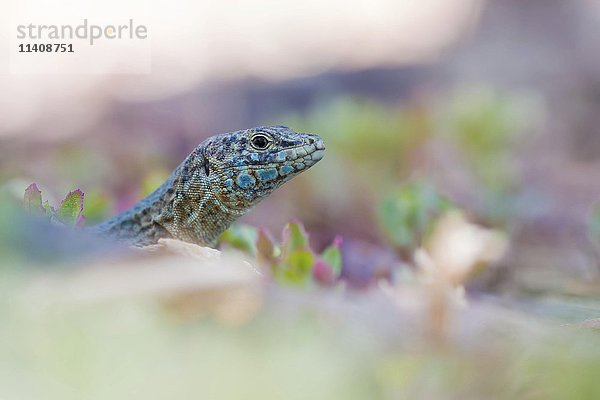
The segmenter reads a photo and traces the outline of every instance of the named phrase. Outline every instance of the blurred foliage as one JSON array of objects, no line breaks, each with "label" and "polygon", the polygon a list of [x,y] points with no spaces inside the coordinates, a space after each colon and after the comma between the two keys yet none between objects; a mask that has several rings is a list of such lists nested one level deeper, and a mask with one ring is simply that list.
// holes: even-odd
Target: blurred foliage
[{"label": "blurred foliage", "polygon": [[515,159],[516,146],[522,143],[523,134],[527,132],[526,114],[532,119],[531,111],[532,105],[520,98],[501,94],[489,87],[479,87],[481,88],[463,90],[458,92],[442,106],[443,119],[439,130],[447,133],[449,138],[459,147],[470,164],[471,171],[479,177],[481,182],[486,188],[500,192],[513,189],[518,179],[518,170]]},{"label": "blurred foliage", "polygon": [[86,224],[93,224],[98,223],[109,217],[110,210],[113,208],[114,200],[109,197],[107,193],[98,191],[94,191],[85,193],[85,212]]},{"label": "blurred foliage", "polygon": [[[476,201],[473,210],[492,223],[504,223],[515,215],[516,196],[520,186],[518,152],[523,146],[526,134],[533,131],[532,126],[538,122],[541,107],[528,95],[502,93],[489,87],[480,87],[472,89],[466,88],[441,96],[439,101],[414,100],[399,107],[357,98],[338,98],[319,104],[305,115],[295,114],[283,119],[299,131],[315,132],[323,137],[327,146],[327,155],[325,161],[334,172],[321,171],[318,180],[334,182],[340,187],[364,185],[376,194],[389,191],[406,179],[415,176],[438,182],[437,172],[428,168],[428,162],[437,156],[430,151],[434,142],[442,146],[442,151],[452,155],[457,149],[460,157],[451,168],[468,171],[468,175],[475,178],[474,186],[468,188]],[[319,188],[323,191],[329,186],[322,184]]]},{"label": "blurred foliage", "polygon": [[445,138],[460,149],[470,171],[478,180],[478,187],[481,197],[478,212],[495,223],[504,222],[515,214],[516,199],[515,194],[519,187],[520,181],[519,175],[520,169],[518,153],[519,148],[523,147],[525,134],[532,131],[532,126],[537,123],[540,111],[533,100],[525,96],[509,95],[501,93],[489,87],[478,87],[459,91],[441,104],[441,116],[438,131],[445,134]]},{"label": "blurred foliage", "polygon": [[248,225],[240,224],[234,224],[222,234],[219,240],[221,244],[238,249],[255,257],[257,254],[256,245],[258,236],[258,232],[257,228]]},{"label": "blurred foliage", "polygon": [[68,226],[82,225],[84,220],[82,213],[84,204],[84,195],[82,191],[78,189],[68,193],[57,208],[52,207],[47,200],[45,201],[42,200],[42,193],[34,182],[25,190],[24,197],[24,205],[27,211],[33,214],[42,215],[46,215],[51,220],[57,221]]},{"label": "blurred foliage", "polygon": [[28,212],[30,205],[33,207],[32,212],[40,212],[37,208],[37,199],[25,199],[25,203],[21,203],[21,199],[15,198],[15,193],[6,185],[0,185],[0,267],[2,267],[2,261],[9,263],[13,257],[20,255],[15,253],[12,238],[18,235],[21,227],[19,224],[19,217]]},{"label": "blurred foliage", "polygon": [[297,222],[290,222],[283,228],[282,241],[279,245],[273,241],[267,230],[254,228],[244,225],[235,225],[223,233],[220,239],[222,245],[236,248],[255,257],[258,261],[278,283],[305,286],[314,283],[325,285],[332,285],[339,279],[342,268],[342,258],[340,250],[341,238],[337,237],[322,253],[318,254],[310,247],[308,234],[302,224]]},{"label": "blurred foliage", "polygon": [[424,182],[414,182],[399,187],[384,198],[377,207],[377,216],[380,229],[386,239],[398,252],[406,260],[410,260],[415,249],[421,244],[424,237],[432,228],[434,223],[441,214],[452,207],[451,202],[445,197],[438,193],[432,185]]},{"label": "blurred foliage", "polygon": [[170,172],[163,169],[152,169],[144,178],[141,185],[141,196],[144,197],[150,194],[160,186],[169,178]]},{"label": "blurred foliage", "polygon": [[399,177],[406,177],[414,154],[417,150],[432,133],[432,121],[426,110],[418,106],[404,108],[396,107],[388,107],[378,102],[354,98],[340,98],[327,103],[319,104],[307,116],[293,115],[282,118],[299,131],[315,132],[322,136],[327,146],[327,157],[340,158],[351,171],[369,183],[385,186]]}]

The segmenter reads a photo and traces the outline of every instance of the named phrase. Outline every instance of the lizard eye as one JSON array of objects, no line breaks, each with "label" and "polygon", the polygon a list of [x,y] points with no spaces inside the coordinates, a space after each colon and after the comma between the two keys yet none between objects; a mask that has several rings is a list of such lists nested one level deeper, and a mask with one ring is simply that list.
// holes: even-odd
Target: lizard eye
[{"label": "lizard eye", "polygon": [[251,139],[251,144],[255,149],[262,150],[266,149],[270,144],[271,143],[270,139],[266,136],[261,134],[256,134],[258,135],[254,135]]}]

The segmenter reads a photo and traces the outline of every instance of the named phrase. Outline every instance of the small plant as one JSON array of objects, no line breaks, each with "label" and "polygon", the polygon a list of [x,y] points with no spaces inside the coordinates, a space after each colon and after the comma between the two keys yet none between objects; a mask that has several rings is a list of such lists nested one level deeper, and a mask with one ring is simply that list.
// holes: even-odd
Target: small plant
[{"label": "small plant", "polygon": [[431,229],[437,218],[453,207],[451,202],[445,197],[438,193],[433,186],[423,182],[414,182],[402,186],[389,194],[381,201],[377,210],[378,223],[381,231],[386,239],[402,258],[407,261],[412,259],[412,255],[415,249],[420,246],[423,238]]},{"label": "small plant", "polygon": [[82,226],[85,220],[83,214],[84,194],[79,188],[68,193],[57,208],[52,207],[47,200],[42,200],[42,193],[39,189],[36,183],[31,183],[24,192],[24,205],[26,210],[30,213],[36,215],[43,215],[47,217],[52,221],[56,221],[67,226]]},{"label": "small plant", "polygon": [[258,229],[247,226],[235,226],[226,231],[221,237],[221,243],[241,250],[251,255],[280,283],[298,285],[307,285],[314,283],[327,286],[335,284],[341,275],[342,263],[342,257],[340,249],[341,237],[336,237],[331,245],[318,255],[310,246],[308,234],[301,223],[291,222],[284,227],[281,244],[276,244],[268,232],[264,229]]}]

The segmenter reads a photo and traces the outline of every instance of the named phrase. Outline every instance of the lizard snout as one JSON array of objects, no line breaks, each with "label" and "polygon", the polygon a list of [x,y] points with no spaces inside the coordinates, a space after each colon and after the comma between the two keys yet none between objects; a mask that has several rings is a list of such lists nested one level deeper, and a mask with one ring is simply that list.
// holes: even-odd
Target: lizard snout
[{"label": "lizard snout", "polygon": [[313,146],[318,150],[324,150],[325,148],[324,142],[322,138],[320,136],[313,134],[306,134],[308,138],[306,140],[309,145]]}]

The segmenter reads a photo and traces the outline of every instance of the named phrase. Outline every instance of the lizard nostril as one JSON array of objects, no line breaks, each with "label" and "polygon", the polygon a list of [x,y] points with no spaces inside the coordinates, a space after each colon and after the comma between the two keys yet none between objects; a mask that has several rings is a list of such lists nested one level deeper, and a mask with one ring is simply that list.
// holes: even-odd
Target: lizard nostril
[{"label": "lizard nostril", "polygon": [[308,140],[310,145],[314,144],[315,143],[315,139],[313,138],[309,138]]}]

